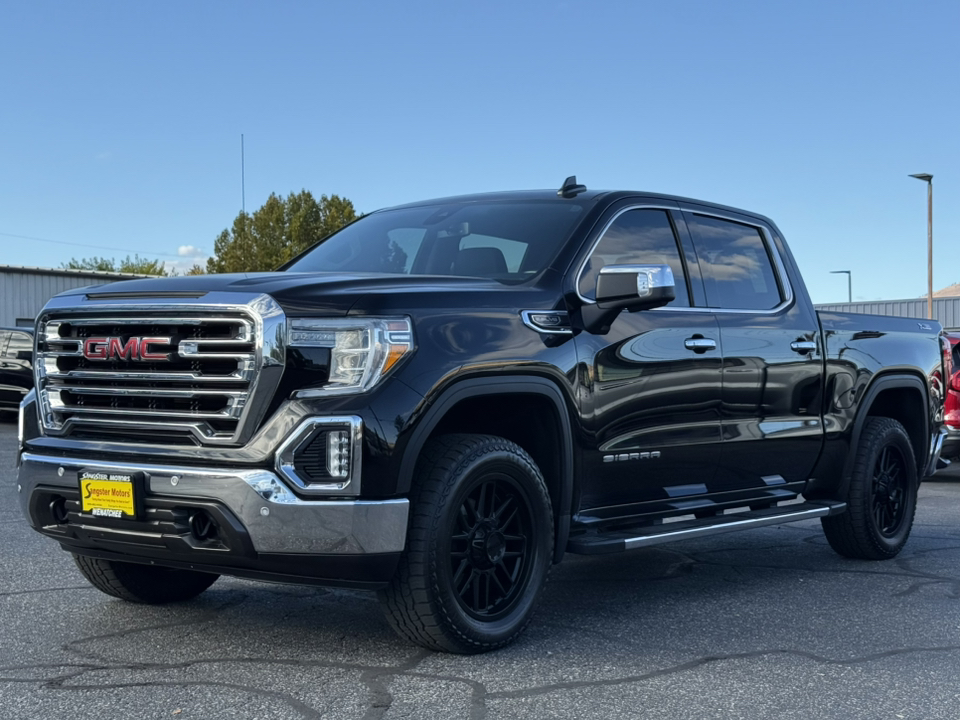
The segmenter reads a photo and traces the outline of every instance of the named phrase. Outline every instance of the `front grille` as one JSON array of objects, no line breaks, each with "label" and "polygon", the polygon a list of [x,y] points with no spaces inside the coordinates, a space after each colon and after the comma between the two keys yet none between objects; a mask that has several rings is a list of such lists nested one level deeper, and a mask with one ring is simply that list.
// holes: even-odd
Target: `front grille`
[{"label": "front grille", "polygon": [[[244,312],[207,314],[185,306],[181,312],[152,315],[148,309],[91,314],[49,312],[41,317],[38,327],[36,371],[42,418],[46,433],[77,438],[143,444],[239,444],[249,432],[252,402],[257,390],[263,365],[263,321],[253,313]],[[275,383],[261,388],[261,394],[273,391]]]}]

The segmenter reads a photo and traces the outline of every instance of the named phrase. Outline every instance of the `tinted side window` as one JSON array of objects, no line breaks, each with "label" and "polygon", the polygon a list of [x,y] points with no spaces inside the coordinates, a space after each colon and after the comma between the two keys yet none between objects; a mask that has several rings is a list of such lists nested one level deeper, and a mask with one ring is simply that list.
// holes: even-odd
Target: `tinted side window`
[{"label": "tinted side window", "polygon": [[608,265],[641,264],[668,264],[674,273],[676,299],[669,304],[675,306],[690,306],[684,271],[677,240],[667,212],[663,210],[649,209],[636,209],[621,214],[605,232],[587,262],[578,284],[580,294],[589,299],[595,299],[596,282],[601,268]]},{"label": "tinted side window", "polygon": [[756,227],[707,216],[691,215],[686,219],[694,238],[709,307],[756,310],[765,310],[774,308],[783,300],[769,252],[760,230]]}]

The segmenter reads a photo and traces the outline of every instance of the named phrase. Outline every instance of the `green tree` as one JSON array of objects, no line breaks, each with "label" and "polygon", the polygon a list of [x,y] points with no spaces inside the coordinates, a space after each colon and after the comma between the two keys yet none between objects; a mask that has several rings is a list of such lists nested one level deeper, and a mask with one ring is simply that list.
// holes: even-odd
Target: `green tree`
[{"label": "green tree", "polygon": [[161,261],[142,258],[137,254],[132,257],[129,255],[118,263],[115,259],[95,256],[78,260],[72,257],[69,262],[61,263],[61,267],[65,269],[104,271],[143,275],[164,276],[177,275],[176,270],[172,268],[168,269],[165,263]]},{"label": "green tree", "polygon": [[267,271],[274,270],[287,261],[358,217],[352,202],[336,195],[322,195],[318,202],[307,189],[297,193],[292,193],[285,198],[272,193],[263,206],[250,215],[241,211],[234,220],[231,228],[223,230],[215,240],[213,257],[207,260],[207,273]]}]

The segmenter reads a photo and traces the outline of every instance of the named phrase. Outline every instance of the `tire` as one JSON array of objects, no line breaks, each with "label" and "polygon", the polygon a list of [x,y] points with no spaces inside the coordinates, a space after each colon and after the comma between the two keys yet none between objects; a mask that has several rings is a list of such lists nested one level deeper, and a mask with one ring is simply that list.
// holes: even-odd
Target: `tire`
[{"label": "tire", "polygon": [[146,604],[162,604],[189,600],[199,595],[212,585],[220,577],[215,574],[100,559],[74,554],[73,558],[80,571],[93,586],[108,595],[131,602]]},{"label": "tire", "polygon": [[427,649],[472,655],[499,648],[513,641],[530,621],[547,578],[553,555],[553,513],[545,482],[535,462],[518,445],[499,437],[483,435],[446,435],[430,441],[420,456],[411,503],[412,510],[407,543],[392,583],[378,594],[389,623],[404,638]]},{"label": "tire", "polygon": [[847,510],[840,515],[821,518],[822,527],[831,547],[839,554],[846,557],[871,560],[883,560],[895,557],[905,545],[911,530],[917,505],[918,473],[913,449],[906,431],[898,421],[883,417],[870,417],[867,421],[861,434],[847,497]]}]

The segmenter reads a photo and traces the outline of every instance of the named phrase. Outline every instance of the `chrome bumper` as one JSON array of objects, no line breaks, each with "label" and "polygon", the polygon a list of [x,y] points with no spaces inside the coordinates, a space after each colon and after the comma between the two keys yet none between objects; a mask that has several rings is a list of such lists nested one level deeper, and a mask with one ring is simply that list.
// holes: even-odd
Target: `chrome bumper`
[{"label": "chrome bumper", "polygon": [[332,554],[357,555],[401,552],[404,548],[409,506],[409,500],[397,499],[376,501],[304,500],[297,497],[271,471],[262,469],[234,470],[121,463],[71,459],[24,453],[19,467],[18,490],[24,515],[29,518],[29,499],[38,486],[78,489],[78,471],[92,468],[125,472],[144,472],[149,495],[170,499],[209,500],[221,503],[241,521],[258,553]]}]

